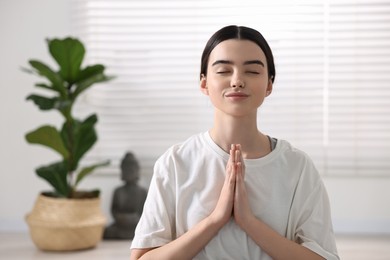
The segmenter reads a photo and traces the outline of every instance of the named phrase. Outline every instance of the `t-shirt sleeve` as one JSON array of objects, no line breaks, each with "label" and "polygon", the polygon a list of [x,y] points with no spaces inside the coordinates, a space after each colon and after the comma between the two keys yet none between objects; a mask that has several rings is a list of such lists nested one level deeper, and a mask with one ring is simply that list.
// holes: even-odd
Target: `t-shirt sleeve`
[{"label": "t-shirt sleeve", "polygon": [[175,204],[173,182],[174,184],[173,175],[171,169],[171,164],[168,156],[164,155],[156,162],[152,179],[150,183],[148,194],[144,206],[143,212],[136,228],[134,237],[131,244],[131,248],[149,248],[162,246],[173,240],[175,236],[175,223],[174,219],[175,213]]},{"label": "t-shirt sleeve", "polygon": [[330,206],[328,196],[324,185],[313,164],[310,162],[307,166],[299,184],[298,184],[290,214],[289,227],[290,237],[296,242],[329,260],[337,260],[339,259],[337,251],[331,218]]}]

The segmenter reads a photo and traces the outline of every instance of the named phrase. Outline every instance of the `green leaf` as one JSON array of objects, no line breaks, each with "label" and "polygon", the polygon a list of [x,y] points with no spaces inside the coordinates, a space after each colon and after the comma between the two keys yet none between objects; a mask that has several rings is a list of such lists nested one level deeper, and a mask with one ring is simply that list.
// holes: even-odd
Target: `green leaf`
[{"label": "green leaf", "polygon": [[67,159],[69,155],[69,151],[66,148],[60,134],[55,127],[47,125],[45,125],[31,132],[26,134],[26,139],[29,143],[34,144],[39,144],[50,148],[58,152],[65,159]]},{"label": "green leaf", "polygon": [[26,100],[31,100],[42,110],[50,110],[56,108],[56,104],[58,103],[58,98],[50,98],[38,95],[32,94],[27,97]]},{"label": "green leaf", "polygon": [[103,71],[104,73],[104,66],[99,64],[95,64],[97,65],[88,66],[82,70],[79,74],[77,79],[75,83],[77,87],[74,93],[74,98],[75,98],[86,89],[94,83],[88,85],[86,82],[89,82],[91,78],[92,79],[98,77],[104,76]]},{"label": "green leaf", "polygon": [[108,161],[104,161],[106,162],[99,163],[86,167],[82,168],[80,172],[77,174],[77,178],[75,184],[73,188],[75,189],[76,187],[81,181],[85,177],[92,173],[96,168],[106,166],[110,164],[110,162]]},{"label": "green leaf", "polygon": [[53,89],[53,87],[48,85],[44,83],[36,83],[35,86],[40,88],[49,89],[47,90],[52,90],[56,91],[57,90]]},{"label": "green leaf", "polygon": [[96,83],[100,83],[108,81],[113,79],[115,77],[110,77],[105,75],[102,73],[97,73],[95,74],[90,76],[76,83],[76,89],[74,93],[74,98],[75,98],[81,93],[87,89],[91,86]]},{"label": "green leaf", "polygon": [[75,152],[75,159],[78,163],[81,159],[90,148],[94,145],[97,140],[97,135],[95,130],[94,127],[97,121],[97,116],[94,114],[84,120],[79,126],[75,134],[76,140],[74,154]]},{"label": "green leaf", "polygon": [[48,41],[49,45],[49,51],[60,67],[60,73],[61,77],[71,85],[75,82],[78,77],[80,71],[80,67],[84,57],[85,53],[85,49],[82,43],[77,39],[68,37],[64,39],[54,39]]},{"label": "green leaf", "polygon": [[66,89],[64,85],[64,83],[60,76],[50,68],[50,67],[43,63],[39,61],[35,60],[30,60],[29,62],[32,67],[37,71],[39,75],[46,77],[52,84],[53,90],[59,92],[61,96],[65,97],[67,94]]},{"label": "green leaf", "polygon": [[62,160],[61,162],[54,163],[50,165],[41,167],[37,169],[36,170],[37,175],[45,180],[50,183],[57,193],[64,197],[68,197],[71,190],[70,187],[67,182],[67,169],[65,164]]},{"label": "green leaf", "polygon": [[103,65],[99,64],[97,64],[89,66],[85,67],[82,71],[81,70],[76,80],[76,82],[79,82],[87,79],[98,74],[103,74],[105,68]]},{"label": "green leaf", "polygon": [[64,116],[65,118],[69,118],[70,117],[69,112],[70,114],[71,106],[73,105],[72,101],[68,100],[60,100],[58,97],[50,98],[38,95],[32,94],[33,95],[29,95],[26,99],[28,100],[32,100],[39,108],[40,109],[45,111],[46,110],[56,109],[60,111]]},{"label": "green leaf", "polygon": [[[93,115],[89,116],[85,121],[81,122],[77,120],[70,122],[65,122],[61,131],[61,135],[64,141],[67,146],[68,150],[72,151],[73,156],[70,160],[70,165],[69,167],[71,171],[77,169],[78,164],[81,159],[84,155],[94,144],[97,140],[97,135],[94,126],[97,121],[97,117],[94,113]],[[69,131],[70,133],[71,136],[69,136]]]}]

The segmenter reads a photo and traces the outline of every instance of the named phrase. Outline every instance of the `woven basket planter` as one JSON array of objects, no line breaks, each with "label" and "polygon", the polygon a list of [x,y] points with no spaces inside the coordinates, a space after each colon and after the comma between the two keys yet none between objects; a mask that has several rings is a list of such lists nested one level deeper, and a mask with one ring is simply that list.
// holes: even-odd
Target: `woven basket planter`
[{"label": "woven basket planter", "polygon": [[37,199],[32,212],[25,217],[30,229],[30,235],[35,245],[41,250],[56,251],[66,251],[86,249],[95,247],[102,238],[104,228],[106,219],[101,210],[100,203],[100,198],[86,199],[71,199],[53,198],[45,196],[41,194]]}]

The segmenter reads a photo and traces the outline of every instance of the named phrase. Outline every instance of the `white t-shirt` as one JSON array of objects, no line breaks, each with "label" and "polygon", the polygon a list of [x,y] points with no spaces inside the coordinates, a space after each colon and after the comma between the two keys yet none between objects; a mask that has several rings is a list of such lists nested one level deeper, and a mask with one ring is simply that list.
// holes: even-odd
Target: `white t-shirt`
[{"label": "white t-shirt", "polygon": [[[317,253],[327,259],[338,259],[331,219],[329,203],[325,188],[316,169],[308,156],[290,145],[287,141],[278,140],[276,147],[270,154],[258,159],[245,159],[245,182],[251,208],[256,217],[260,219],[284,237],[297,242]],[[210,214],[214,209],[219,197],[225,178],[225,168],[230,155],[215,144],[207,132],[193,136],[184,142],[173,146],[162,155],[155,164],[153,176],[141,218],[137,226],[131,248],[146,248],[162,246],[182,235]],[[272,259],[235,223],[232,218],[194,259]]]}]

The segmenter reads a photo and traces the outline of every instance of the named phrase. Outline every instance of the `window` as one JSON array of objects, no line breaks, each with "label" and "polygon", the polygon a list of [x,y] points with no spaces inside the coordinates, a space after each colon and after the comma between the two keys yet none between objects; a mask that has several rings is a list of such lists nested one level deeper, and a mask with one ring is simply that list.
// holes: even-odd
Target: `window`
[{"label": "window", "polygon": [[363,0],[267,1],[230,1],[214,0],[206,1],[184,0],[180,1],[136,0],[87,0],[73,2],[74,26],[76,34],[87,44],[87,61],[103,63],[108,67],[107,72],[117,76],[116,80],[89,90],[80,103],[78,113],[96,111],[99,116],[98,128],[99,142],[87,157],[92,160],[109,158],[112,162],[111,168],[103,171],[118,172],[118,164],[126,151],[132,151],[140,161],[143,174],[150,177],[155,160],[171,145],[184,140],[191,135],[205,131],[212,125],[213,109],[207,97],[199,92],[200,55],[206,42],[213,32],[226,25],[235,24],[252,27],[260,31],[268,41],[274,53],[276,66],[276,79],[273,92],[259,111],[259,126],[262,131],[280,139],[286,139],[309,154],[313,159],[321,174],[328,176],[390,176],[390,1]]}]

